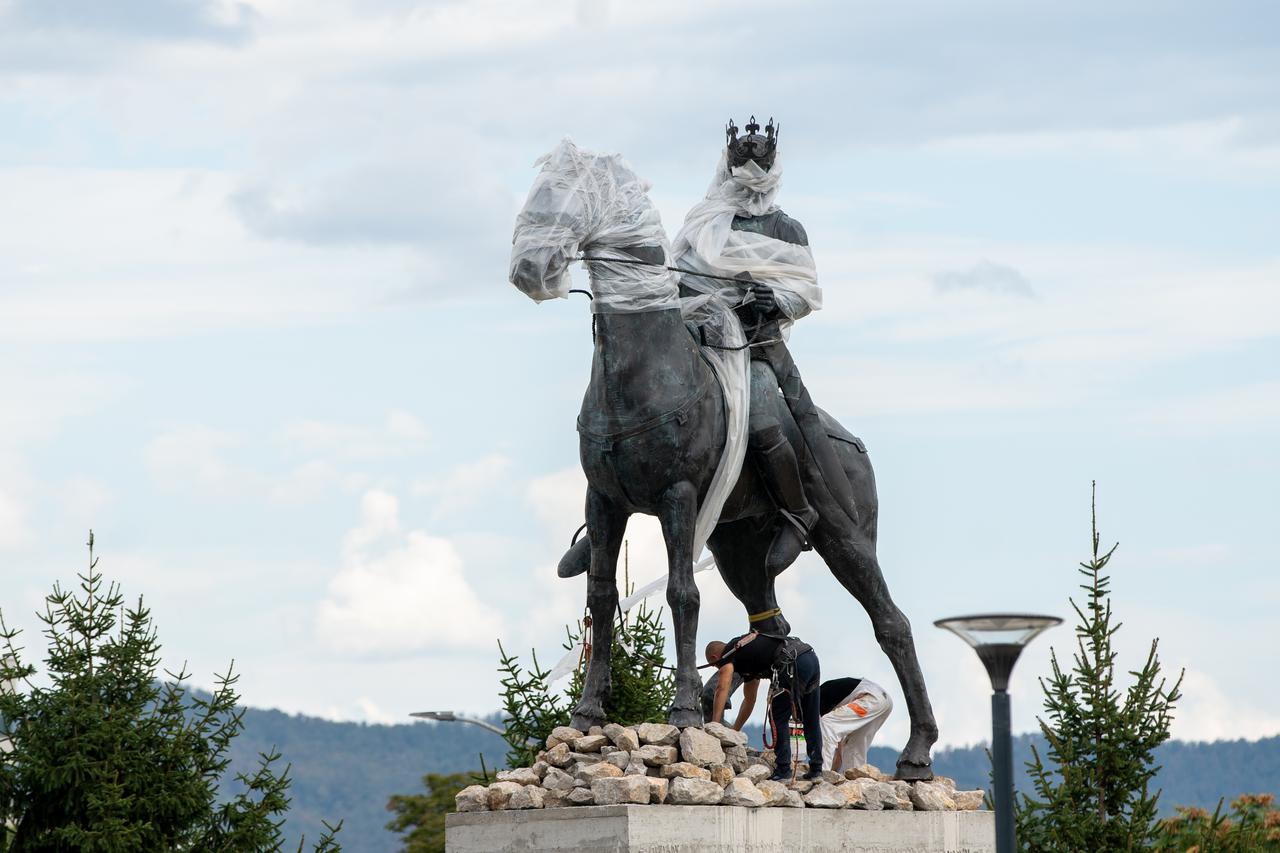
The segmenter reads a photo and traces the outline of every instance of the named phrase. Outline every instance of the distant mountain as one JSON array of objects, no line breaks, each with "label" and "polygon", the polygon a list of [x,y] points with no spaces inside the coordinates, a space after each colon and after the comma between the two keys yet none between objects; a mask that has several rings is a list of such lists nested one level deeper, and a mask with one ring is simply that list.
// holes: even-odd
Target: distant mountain
[{"label": "distant mountain", "polygon": [[[399,837],[383,829],[391,815],[384,809],[391,794],[421,792],[421,778],[428,772],[449,773],[479,770],[481,753],[490,768],[501,763],[507,747],[500,738],[473,725],[454,723],[421,723],[389,726],[331,722],[272,710],[247,710],[244,733],[233,742],[233,771],[246,771],[254,765],[257,753],[276,746],[291,765],[293,802],[287,828],[295,843],[300,834],[316,837],[321,819],[346,821],[339,838],[348,853],[395,853]],[[1159,750],[1162,812],[1169,813],[1175,805],[1200,805],[1211,809],[1223,795],[1229,799],[1241,793],[1280,793],[1280,740],[1280,736],[1259,740],[1204,743],[1171,742]],[[988,788],[988,762],[984,746],[938,750],[934,757],[935,772],[955,778],[962,788]],[[1019,789],[1030,790],[1022,766],[1038,736],[1025,735],[1015,738],[1014,751]],[[869,759],[883,770],[893,769],[898,750],[873,746]]]},{"label": "distant mountain", "polygon": [[[1158,749],[1156,756],[1161,768],[1154,785],[1163,791],[1159,802],[1162,814],[1172,814],[1175,805],[1195,805],[1213,809],[1220,797],[1231,799],[1242,793],[1280,793],[1280,735],[1255,741],[1236,740],[1207,743],[1172,741]],[[989,788],[989,761],[985,745],[935,751],[934,772],[956,779],[961,788]],[[1047,752],[1042,736],[1026,734],[1014,737],[1015,787],[1030,794],[1032,788],[1024,766],[1031,758],[1031,748],[1034,743],[1043,758]],[[873,746],[869,752],[869,761],[882,769],[892,770],[899,750]]]},{"label": "distant mountain", "polygon": [[346,821],[338,838],[348,853],[390,853],[399,849],[398,836],[383,828],[392,815],[385,809],[391,794],[423,792],[422,777],[429,772],[454,773],[480,769],[480,753],[489,767],[502,766],[507,746],[501,738],[474,725],[455,723],[420,723],[388,726],[333,722],[275,711],[248,709],[243,733],[232,742],[232,774],[253,768],[258,754],[276,746],[290,765],[292,803],[286,828],[293,845],[303,833],[310,839],[317,837],[322,821]]}]

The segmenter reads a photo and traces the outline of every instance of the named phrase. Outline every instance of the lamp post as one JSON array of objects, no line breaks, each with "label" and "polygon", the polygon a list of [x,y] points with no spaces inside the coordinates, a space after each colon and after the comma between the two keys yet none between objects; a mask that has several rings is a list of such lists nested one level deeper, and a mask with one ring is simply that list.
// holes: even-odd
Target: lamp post
[{"label": "lamp post", "polygon": [[481,727],[500,736],[505,736],[505,730],[489,722],[450,711],[425,711],[411,713],[410,716],[414,717],[446,722],[463,722],[473,724]]},{"label": "lamp post", "polygon": [[1016,850],[1014,814],[1010,700],[1007,690],[1010,674],[1024,647],[1041,632],[1062,623],[1059,617],[1022,614],[982,614],[936,620],[935,626],[952,632],[974,648],[987,671],[992,685],[992,746],[996,840],[996,853],[1012,853]]}]

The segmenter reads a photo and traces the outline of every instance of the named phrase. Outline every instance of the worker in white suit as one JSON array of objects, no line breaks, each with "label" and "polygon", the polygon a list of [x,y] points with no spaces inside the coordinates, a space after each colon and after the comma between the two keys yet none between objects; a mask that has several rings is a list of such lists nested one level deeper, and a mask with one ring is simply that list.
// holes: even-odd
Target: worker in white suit
[{"label": "worker in white suit", "polygon": [[842,678],[823,682],[820,686],[820,703],[823,750],[823,767],[839,772],[866,764],[868,751],[872,740],[887,718],[893,707],[892,700],[884,689],[868,679]]}]

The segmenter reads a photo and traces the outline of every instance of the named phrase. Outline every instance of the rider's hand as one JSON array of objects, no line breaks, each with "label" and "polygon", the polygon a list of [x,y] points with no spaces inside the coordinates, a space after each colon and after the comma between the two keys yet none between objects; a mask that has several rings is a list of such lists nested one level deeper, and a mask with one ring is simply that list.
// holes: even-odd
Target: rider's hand
[{"label": "rider's hand", "polygon": [[770,316],[776,311],[777,302],[772,288],[766,284],[754,282],[751,287],[751,292],[754,298],[751,306],[757,314],[765,317]]}]

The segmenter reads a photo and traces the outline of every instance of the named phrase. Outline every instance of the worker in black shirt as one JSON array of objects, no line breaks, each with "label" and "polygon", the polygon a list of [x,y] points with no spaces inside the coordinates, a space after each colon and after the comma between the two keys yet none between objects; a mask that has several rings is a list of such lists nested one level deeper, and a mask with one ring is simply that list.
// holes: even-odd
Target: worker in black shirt
[{"label": "worker in black shirt", "polygon": [[[809,766],[805,779],[816,779],[822,771],[822,735],[820,721],[820,667],[817,655],[811,648],[794,640],[786,640],[753,632],[723,642],[713,640],[706,648],[707,662],[718,667],[719,674],[712,710],[712,722],[723,722],[723,715],[736,673],[743,679],[743,699],[733,728],[740,731],[753,711],[760,679],[768,679],[774,684],[771,712],[776,734],[775,769],[771,778],[779,781],[791,778],[791,747],[788,735],[793,703],[792,691],[796,691],[795,705],[799,707],[804,727]],[[775,676],[775,665],[783,655],[785,643],[795,643],[804,648],[794,660],[794,676],[789,683],[779,683]]]}]

